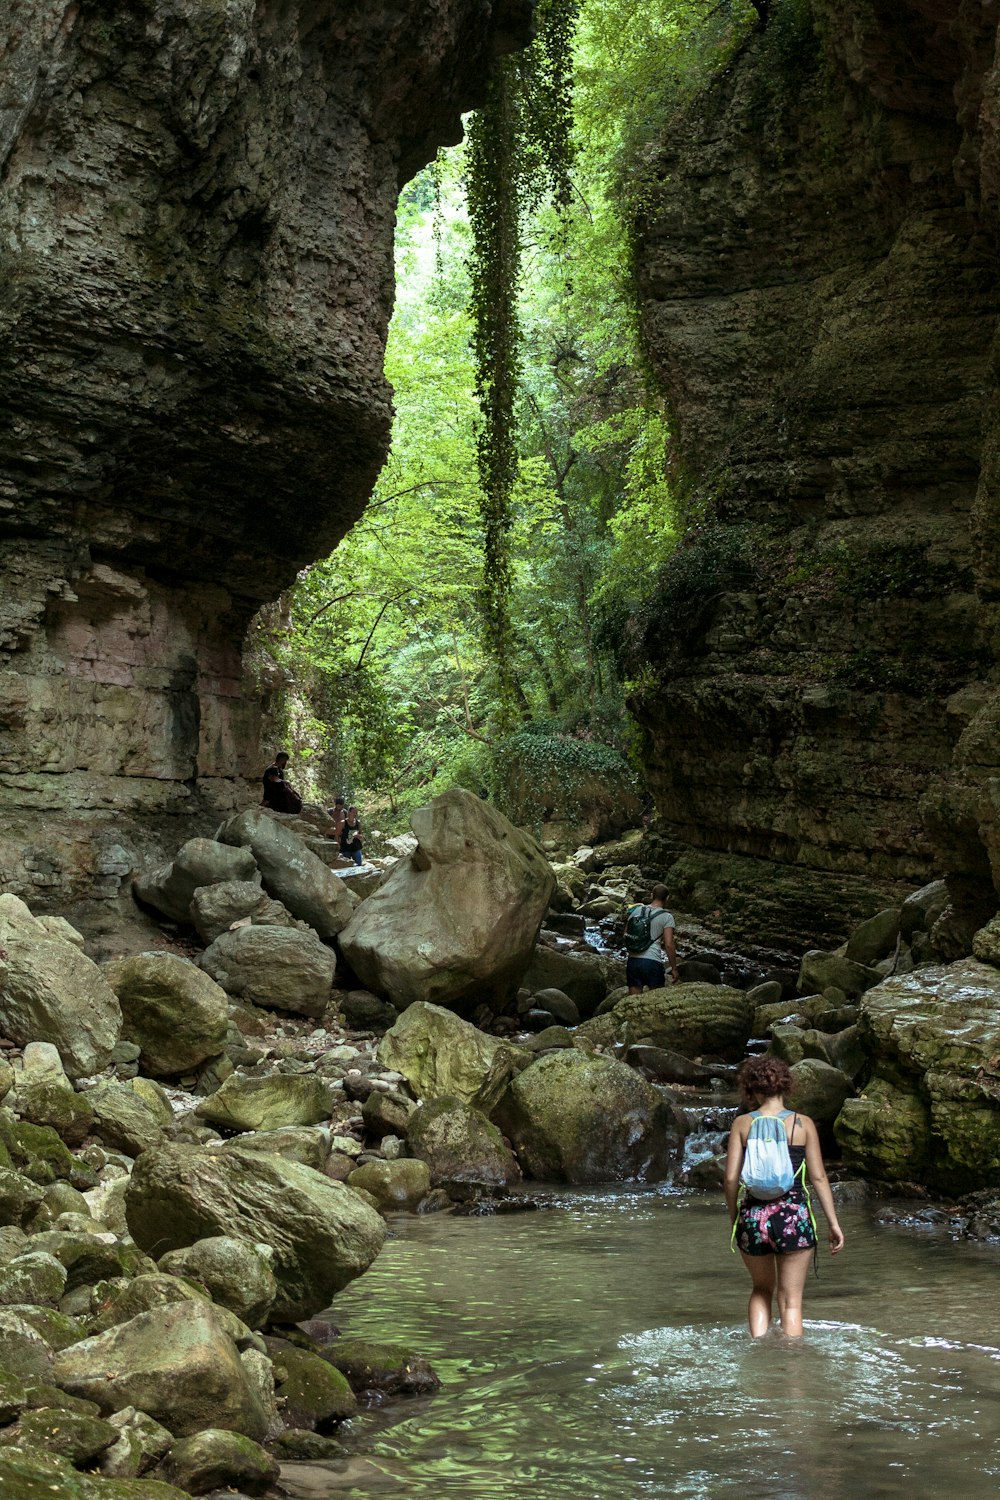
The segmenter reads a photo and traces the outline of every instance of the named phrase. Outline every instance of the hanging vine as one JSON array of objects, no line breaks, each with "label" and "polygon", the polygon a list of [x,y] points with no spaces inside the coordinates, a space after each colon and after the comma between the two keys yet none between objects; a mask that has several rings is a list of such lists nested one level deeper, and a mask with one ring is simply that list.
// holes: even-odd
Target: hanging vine
[{"label": "hanging vine", "polygon": [[481,414],[477,445],[484,541],[484,577],[480,607],[485,645],[496,664],[500,690],[500,718],[509,718],[517,698],[510,648],[509,600],[512,578],[510,543],[513,490],[517,475],[516,398],[520,365],[520,331],[518,301],[524,222],[548,195],[562,208],[570,201],[572,156],[572,45],[579,0],[539,0],[537,38],[525,52],[502,60],[493,77],[485,105],[473,115],[468,133],[467,199],[473,243],[469,259],[476,385]]}]

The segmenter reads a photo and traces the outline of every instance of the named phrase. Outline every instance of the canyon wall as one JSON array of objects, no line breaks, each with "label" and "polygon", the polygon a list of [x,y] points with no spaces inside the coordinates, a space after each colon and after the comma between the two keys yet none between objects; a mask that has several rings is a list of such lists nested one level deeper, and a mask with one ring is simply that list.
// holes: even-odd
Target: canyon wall
[{"label": "canyon wall", "polygon": [[997,0],[774,0],[769,20],[670,125],[655,163],[637,253],[645,341],[673,417],[675,485],[690,531],[664,576],[658,597],[631,622],[627,651],[659,815],[648,860],[671,871],[677,902],[728,912],[737,928],[778,943],[833,939],[900,891],[946,871],[953,903],[935,938],[945,953],[997,909],[1000,877],[1000,699],[997,664],[1000,582],[1000,402],[997,394],[998,234],[1000,115]]},{"label": "canyon wall", "polygon": [[247,621],[309,562],[328,553],[361,512],[385,456],[392,418],[382,356],[393,296],[392,244],[397,190],[442,144],[460,139],[460,113],[480,100],[493,58],[528,40],[531,0],[220,0],[112,0],[94,7],[67,0],[5,0],[0,48],[0,884],[41,906],[115,896],[135,865],[249,798],[261,768],[255,708],[241,688],[240,648]]}]

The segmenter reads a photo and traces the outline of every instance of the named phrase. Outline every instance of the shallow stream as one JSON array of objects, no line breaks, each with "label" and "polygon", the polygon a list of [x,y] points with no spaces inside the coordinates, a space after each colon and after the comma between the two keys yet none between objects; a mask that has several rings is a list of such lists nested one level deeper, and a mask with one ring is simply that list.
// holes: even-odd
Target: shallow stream
[{"label": "shallow stream", "polygon": [[365,1495],[453,1500],[655,1500],[661,1497],[733,1497],[742,1500],[843,1500],[866,1497],[996,1496],[1000,1470],[1000,1251],[878,1226],[864,1207],[844,1210],[847,1250],[835,1260],[821,1254],[819,1279],[809,1278],[806,1340],[794,1346],[773,1335],[755,1345],[745,1332],[746,1272],[729,1250],[722,1196],[665,1188],[559,1191],[540,1212],[489,1218],[432,1217],[394,1220],[391,1239],[372,1269],[337,1299],[333,1316],[345,1335],[406,1342],[429,1358],[443,1382],[438,1396],[362,1415],[341,1432],[355,1452],[342,1464],[289,1466],[283,1479],[299,1500]]}]

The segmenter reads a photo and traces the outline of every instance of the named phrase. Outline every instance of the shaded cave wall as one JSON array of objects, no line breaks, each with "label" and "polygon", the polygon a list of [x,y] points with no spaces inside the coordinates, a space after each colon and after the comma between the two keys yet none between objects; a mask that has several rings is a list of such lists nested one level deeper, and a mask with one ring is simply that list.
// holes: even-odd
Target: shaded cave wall
[{"label": "shaded cave wall", "polygon": [[1000,78],[997,0],[776,0],[770,21],[669,127],[654,166],[650,206],[637,228],[639,285],[645,341],[673,417],[675,484],[692,527],[646,617],[632,620],[628,656],[638,683],[632,705],[646,729],[658,820],[649,858],[671,872],[677,900],[728,912],[736,929],[772,942],[836,941],[855,921],[933,875],[947,872],[953,903],[937,935],[942,950],[957,949],[998,906],[1000,769],[997,633],[1000,584],[997,363]]},{"label": "shaded cave wall", "polygon": [[393,296],[392,238],[398,188],[460,130],[459,113],[479,102],[493,59],[529,40],[531,0],[403,0],[393,5],[347,0],[113,0],[95,7],[64,0],[7,0],[0,43],[0,830],[0,885],[42,906],[116,895],[128,870],[249,798],[260,770],[256,709],[241,688],[240,648],[247,621],[309,562],[328,553],[360,514],[385,456],[392,417],[382,357]]}]

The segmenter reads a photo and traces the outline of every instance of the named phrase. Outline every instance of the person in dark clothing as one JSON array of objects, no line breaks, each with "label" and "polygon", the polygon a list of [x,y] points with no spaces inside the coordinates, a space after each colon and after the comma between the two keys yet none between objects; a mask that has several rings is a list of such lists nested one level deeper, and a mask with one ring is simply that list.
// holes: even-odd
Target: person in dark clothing
[{"label": "person in dark clothing", "polygon": [[341,855],[352,859],[355,864],[359,865],[363,864],[362,847],[362,830],[357,808],[353,805],[348,808],[340,835],[340,847]]},{"label": "person in dark clothing", "polygon": [[263,789],[262,805],[276,811],[284,813],[297,813],[301,811],[302,799],[285,780],[285,772],[289,759],[287,752],[279,752],[272,763],[265,770],[262,777]]}]

